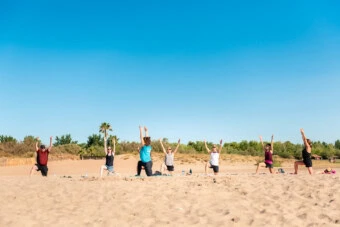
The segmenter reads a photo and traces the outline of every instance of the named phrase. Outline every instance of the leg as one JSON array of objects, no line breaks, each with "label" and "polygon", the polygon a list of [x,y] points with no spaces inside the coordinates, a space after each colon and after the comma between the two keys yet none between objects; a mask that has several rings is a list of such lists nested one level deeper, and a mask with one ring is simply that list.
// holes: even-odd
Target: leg
[{"label": "leg", "polygon": [[312,175],[313,174],[313,170],[312,167],[307,167],[309,174]]},{"label": "leg", "polygon": [[152,161],[148,162],[145,164],[145,171],[147,176],[152,176]]},{"label": "leg", "polygon": [[100,175],[101,179],[103,175],[103,170],[107,170],[107,167],[104,165],[103,164],[100,168]]},{"label": "leg", "polygon": [[142,168],[143,163],[141,162],[143,161],[139,161],[137,167],[137,176],[140,176]]},{"label": "leg", "polygon": [[256,175],[257,174],[260,167],[265,167],[265,163],[261,162],[263,163],[258,163],[256,171]]},{"label": "leg", "polygon": [[42,166],[41,168],[41,172],[42,176],[47,177],[48,171],[48,167],[46,166]]},{"label": "leg", "polygon": [[273,173],[273,168],[269,168],[269,171],[272,175]]},{"label": "leg", "polygon": [[294,164],[294,170],[295,170],[294,174],[297,174],[298,170],[298,166],[300,165],[304,165],[303,161],[296,161]]},{"label": "leg", "polygon": [[214,175],[218,175],[219,170],[219,166],[214,166],[213,165]]},{"label": "leg", "polygon": [[33,165],[30,171],[30,176],[32,176],[32,175],[35,173],[33,172],[38,170],[38,168],[35,164],[34,167]]}]

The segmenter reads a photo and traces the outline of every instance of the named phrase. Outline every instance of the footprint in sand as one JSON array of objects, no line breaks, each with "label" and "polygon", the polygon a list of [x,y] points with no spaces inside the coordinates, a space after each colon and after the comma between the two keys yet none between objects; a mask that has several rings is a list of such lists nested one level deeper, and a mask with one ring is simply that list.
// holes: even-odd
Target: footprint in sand
[{"label": "footprint in sand", "polygon": [[307,214],[305,213],[303,214],[297,216],[297,217],[304,220],[307,218]]}]

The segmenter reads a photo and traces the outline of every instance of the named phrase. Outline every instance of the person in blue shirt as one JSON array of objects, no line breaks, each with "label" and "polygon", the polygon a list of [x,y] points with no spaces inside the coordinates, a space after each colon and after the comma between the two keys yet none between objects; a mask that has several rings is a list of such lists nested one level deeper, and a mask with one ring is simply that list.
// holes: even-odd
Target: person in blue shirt
[{"label": "person in blue shirt", "polygon": [[140,176],[140,175],[142,168],[143,166],[145,170],[147,176],[152,176],[152,167],[151,150],[152,150],[151,143],[151,139],[148,135],[148,129],[144,126],[145,135],[143,138],[143,127],[139,126],[140,132],[140,138],[142,146],[139,150],[140,157],[140,161],[138,162],[137,169],[137,175],[135,176]]}]

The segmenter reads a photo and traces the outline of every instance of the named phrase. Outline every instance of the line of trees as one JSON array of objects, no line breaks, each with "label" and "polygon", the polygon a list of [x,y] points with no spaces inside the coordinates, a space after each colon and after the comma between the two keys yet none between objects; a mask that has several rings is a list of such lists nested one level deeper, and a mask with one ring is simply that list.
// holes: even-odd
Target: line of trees
[{"label": "line of trees", "polygon": [[[98,134],[89,135],[86,143],[78,143],[78,141],[73,140],[71,134],[67,134],[55,137],[53,152],[59,154],[67,154],[85,156],[94,156],[105,157],[104,149],[108,146],[112,146],[112,139],[116,139],[116,154],[121,154],[126,153],[137,152],[140,142],[121,141],[114,135],[109,135],[109,132],[113,130],[109,123],[105,122],[100,125]],[[12,136],[0,135],[0,157],[18,156],[21,157],[33,157],[36,140],[36,138],[30,135],[25,137],[23,141],[19,141]],[[259,141],[245,141],[238,142],[224,143],[223,146],[222,153],[229,154],[235,154],[257,156],[263,156],[262,146]],[[301,152],[303,148],[301,144],[294,144],[288,141],[284,142],[274,142],[274,154],[284,158],[290,158],[301,159]],[[336,140],[334,144],[317,141],[313,143],[312,153],[321,156],[324,160],[335,156],[340,157],[340,140]],[[197,154],[206,152],[203,141],[190,141],[186,144],[181,144],[178,151],[181,153]],[[159,141],[153,141],[152,144],[153,148],[153,152],[163,152]],[[163,142],[168,145],[175,147],[177,143],[169,143],[168,139],[164,137]],[[213,143],[207,142],[208,146],[211,147]]]}]

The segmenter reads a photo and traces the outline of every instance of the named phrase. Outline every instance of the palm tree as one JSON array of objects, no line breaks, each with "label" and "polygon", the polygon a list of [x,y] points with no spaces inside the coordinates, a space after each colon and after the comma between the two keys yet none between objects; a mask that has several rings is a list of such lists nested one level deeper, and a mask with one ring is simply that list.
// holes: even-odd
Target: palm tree
[{"label": "palm tree", "polygon": [[106,152],[107,148],[106,148],[107,146],[107,141],[108,131],[112,131],[112,128],[110,124],[106,122],[103,122],[100,126],[99,132],[103,133],[104,135],[104,149]]}]

